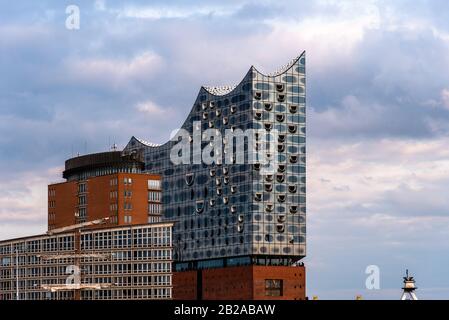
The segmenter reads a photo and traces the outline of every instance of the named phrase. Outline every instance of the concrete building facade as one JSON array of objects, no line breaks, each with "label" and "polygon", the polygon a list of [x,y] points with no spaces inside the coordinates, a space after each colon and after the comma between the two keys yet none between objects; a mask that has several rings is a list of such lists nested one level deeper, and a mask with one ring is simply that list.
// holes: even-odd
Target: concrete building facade
[{"label": "concrete building facade", "polygon": [[[51,235],[39,235],[30,237],[0,241],[0,300],[49,300],[79,299],[83,300],[172,299],[172,223],[157,223],[153,224],[111,227],[81,231],[78,241],[76,231]],[[80,248],[77,248],[79,240]]]}]

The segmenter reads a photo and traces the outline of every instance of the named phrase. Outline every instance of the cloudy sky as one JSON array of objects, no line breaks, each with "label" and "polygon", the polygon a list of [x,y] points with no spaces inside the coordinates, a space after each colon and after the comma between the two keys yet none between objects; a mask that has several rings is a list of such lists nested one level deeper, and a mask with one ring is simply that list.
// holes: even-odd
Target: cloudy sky
[{"label": "cloudy sky", "polygon": [[[273,71],[303,51],[307,51],[308,116],[308,296],[317,295],[321,298],[353,299],[358,293],[369,299],[381,298],[396,299],[400,296],[401,277],[407,267],[417,277],[420,298],[449,298],[449,124],[449,2],[444,0],[346,1],[235,1],[111,1],[0,1],[0,185],[0,239],[44,232],[46,225],[46,189],[49,182],[60,181],[64,160],[73,155],[107,150],[114,141],[122,148],[133,134],[153,142],[165,142],[172,130],[180,125],[189,111],[201,85],[221,85],[238,83],[252,64],[265,73]],[[365,269],[369,264],[380,267],[380,290],[365,290]],[[72,3],[80,7],[80,30],[69,30],[65,27],[66,7]]]}]

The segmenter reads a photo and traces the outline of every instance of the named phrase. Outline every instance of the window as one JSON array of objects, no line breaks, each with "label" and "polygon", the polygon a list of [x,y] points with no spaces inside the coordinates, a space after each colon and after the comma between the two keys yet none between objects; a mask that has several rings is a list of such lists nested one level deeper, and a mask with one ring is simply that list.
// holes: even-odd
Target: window
[{"label": "window", "polygon": [[160,192],[156,192],[150,191],[148,193],[148,201],[156,202],[160,202],[161,193]]},{"label": "window", "polygon": [[86,184],[84,183],[82,183],[78,185],[78,192],[81,193],[85,193],[87,191]]},{"label": "window", "polygon": [[148,180],[148,189],[151,189],[160,190],[161,186],[161,181],[159,180]]},{"label": "window", "polygon": [[268,296],[274,297],[275,296],[283,296],[283,280],[277,279],[265,279],[265,295]]},{"label": "window", "polygon": [[87,214],[87,209],[85,208],[79,208],[79,217],[82,218],[86,218]]},{"label": "window", "polygon": [[110,181],[110,186],[116,186],[118,183],[118,179],[116,178],[112,179]]},{"label": "window", "polygon": [[80,196],[79,197],[79,205],[83,205],[87,203],[86,198],[86,196],[84,195]]},{"label": "window", "polygon": [[148,209],[148,213],[151,214],[160,214],[161,212],[161,206],[160,204],[150,203],[149,202]]}]

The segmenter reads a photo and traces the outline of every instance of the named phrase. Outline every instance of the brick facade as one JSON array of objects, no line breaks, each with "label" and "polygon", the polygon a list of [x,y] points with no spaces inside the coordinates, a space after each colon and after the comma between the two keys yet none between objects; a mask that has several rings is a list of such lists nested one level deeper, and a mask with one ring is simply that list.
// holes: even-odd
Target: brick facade
[{"label": "brick facade", "polygon": [[[245,266],[220,268],[191,271],[175,272],[173,276],[173,298],[177,300],[288,300],[301,300],[305,299],[305,266],[299,266],[295,267],[289,266]],[[281,280],[282,286],[280,296],[267,295],[269,294],[266,288],[266,280]]]},{"label": "brick facade", "polygon": [[[90,221],[106,217],[111,217],[110,223],[103,225],[105,227],[112,225],[135,225],[148,223],[149,206],[148,191],[154,191],[160,193],[160,190],[150,190],[148,184],[148,180],[160,180],[160,175],[128,173],[119,173],[95,177],[80,181],[71,181],[48,185],[48,226],[49,230],[72,225],[83,222],[83,218],[75,215],[80,211],[80,207],[86,208],[86,221]],[[80,206],[79,198],[84,195],[86,199],[85,205]],[[79,184],[85,184],[85,191],[80,193]],[[131,217],[131,221],[125,219],[125,216]]]}]

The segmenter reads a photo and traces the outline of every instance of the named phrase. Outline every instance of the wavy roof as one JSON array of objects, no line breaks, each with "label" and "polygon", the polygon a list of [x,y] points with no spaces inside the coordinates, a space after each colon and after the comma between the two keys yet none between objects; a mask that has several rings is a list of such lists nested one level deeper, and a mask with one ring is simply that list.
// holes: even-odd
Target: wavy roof
[{"label": "wavy roof", "polygon": [[[290,62],[274,72],[267,74],[262,73],[253,66],[249,70],[245,76],[240,82],[240,83],[236,85],[220,86],[202,86],[200,90],[204,90],[210,94],[217,96],[222,96],[230,94],[237,87],[247,78],[249,74],[255,71],[264,76],[269,77],[275,77],[281,75],[286,72],[296,64],[299,60],[299,59],[305,55],[305,50],[300,55],[291,60]],[[158,144],[149,142],[145,140],[134,137],[133,138],[137,141],[142,144],[146,146],[153,147],[158,147],[164,144]]]},{"label": "wavy roof", "polygon": [[161,144],[152,143],[142,139],[135,137],[134,137],[136,140],[142,144],[147,145],[145,146],[156,147],[161,146]]},{"label": "wavy roof", "polygon": [[203,86],[204,89],[210,93],[214,95],[219,95],[219,96],[228,94],[229,93],[233,91],[237,86],[238,85],[233,85],[231,86],[217,86],[213,87],[207,86]]},{"label": "wavy roof", "polygon": [[[293,59],[287,64],[283,66],[277,70],[271,73],[265,74],[256,69],[254,66],[251,66],[250,71],[253,69],[259,73],[265,76],[270,77],[275,77],[280,75],[288,71],[292,66],[296,64],[299,59],[305,54],[305,51],[298,56]],[[211,94],[218,96],[222,96],[230,93],[239,85],[228,85],[224,86],[203,86],[204,89]]]}]

